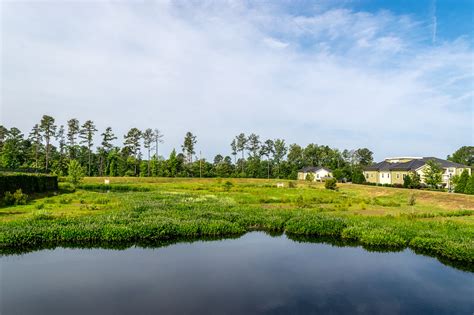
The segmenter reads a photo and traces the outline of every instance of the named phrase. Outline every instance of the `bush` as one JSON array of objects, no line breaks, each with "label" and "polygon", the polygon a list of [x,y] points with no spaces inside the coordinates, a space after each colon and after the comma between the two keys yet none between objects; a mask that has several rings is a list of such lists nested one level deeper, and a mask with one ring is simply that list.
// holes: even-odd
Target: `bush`
[{"label": "bush", "polygon": [[8,206],[13,205],[24,205],[27,203],[28,195],[23,193],[21,189],[16,190],[13,194],[8,191],[4,194],[4,204]]},{"label": "bush", "polygon": [[13,193],[19,189],[24,193],[30,194],[33,193],[38,193],[50,191],[54,191],[58,189],[58,180],[57,176],[54,176],[42,174],[31,174],[9,173],[0,174],[0,196],[5,194],[7,192]]},{"label": "bush", "polygon": [[291,188],[296,188],[297,187],[297,183],[293,181],[291,181],[288,183],[288,187]]},{"label": "bush", "polygon": [[331,190],[337,190],[337,180],[334,178],[330,178],[325,181],[325,188]]},{"label": "bush", "polygon": [[457,180],[454,188],[454,192],[457,193],[464,193],[469,180],[469,174],[467,170],[465,169],[461,174]]},{"label": "bush", "polygon": [[411,194],[409,199],[408,201],[408,205],[412,206],[415,205],[416,201],[416,198],[414,194]]},{"label": "bush", "polygon": [[77,160],[72,160],[69,162],[68,169],[68,180],[74,185],[75,185],[79,184],[83,177],[84,177],[85,171],[83,167],[81,166]]},{"label": "bush", "polygon": [[305,178],[306,182],[307,181],[313,182],[314,181],[314,177],[313,173],[307,173],[306,177]]},{"label": "bush", "polygon": [[233,186],[232,182],[228,181],[226,181],[223,185],[224,190],[228,192]]},{"label": "bush", "polygon": [[474,173],[470,178],[465,188],[465,193],[468,194],[474,195]]}]

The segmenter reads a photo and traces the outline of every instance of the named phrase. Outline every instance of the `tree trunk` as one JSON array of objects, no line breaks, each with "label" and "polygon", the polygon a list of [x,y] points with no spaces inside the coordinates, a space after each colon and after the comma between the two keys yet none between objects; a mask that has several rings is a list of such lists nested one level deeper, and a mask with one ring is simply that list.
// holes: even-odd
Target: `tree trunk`
[{"label": "tree trunk", "polygon": [[150,149],[148,149],[148,177],[150,177]]},{"label": "tree trunk", "polygon": [[46,171],[48,170],[49,156],[49,138],[47,138],[46,141],[46,162],[45,160],[46,164]]}]

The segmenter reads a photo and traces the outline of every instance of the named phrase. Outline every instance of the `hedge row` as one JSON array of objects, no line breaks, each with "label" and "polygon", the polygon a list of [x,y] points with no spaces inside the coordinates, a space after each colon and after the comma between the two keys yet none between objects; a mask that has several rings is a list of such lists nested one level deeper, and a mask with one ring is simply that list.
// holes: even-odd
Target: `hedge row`
[{"label": "hedge row", "polygon": [[0,196],[3,196],[7,191],[14,192],[21,188],[22,192],[30,194],[49,191],[53,191],[58,189],[58,180],[57,176],[48,175],[42,174],[32,174],[10,173],[0,173]]}]

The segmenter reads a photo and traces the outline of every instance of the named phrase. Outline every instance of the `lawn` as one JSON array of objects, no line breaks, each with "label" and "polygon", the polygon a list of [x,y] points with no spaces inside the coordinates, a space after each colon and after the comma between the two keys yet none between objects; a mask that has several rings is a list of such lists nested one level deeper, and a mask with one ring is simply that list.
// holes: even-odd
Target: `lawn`
[{"label": "lawn", "polygon": [[[27,251],[43,247],[70,244],[86,244],[130,242],[154,242],[185,237],[227,236],[241,234],[255,229],[287,233],[294,236],[320,236],[356,242],[370,249],[388,249],[395,250],[407,247],[445,260],[462,262],[468,264],[474,264],[474,196],[436,192],[344,184],[338,184],[339,189],[335,191],[326,190],[323,184],[280,180],[234,179],[134,178],[112,178],[109,186],[104,185],[104,178],[86,178],[81,186],[75,191],[67,191],[67,185],[60,183],[61,193],[35,199],[26,205],[0,208],[0,249],[3,253]],[[285,183],[285,188],[277,188],[278,181]]]}]

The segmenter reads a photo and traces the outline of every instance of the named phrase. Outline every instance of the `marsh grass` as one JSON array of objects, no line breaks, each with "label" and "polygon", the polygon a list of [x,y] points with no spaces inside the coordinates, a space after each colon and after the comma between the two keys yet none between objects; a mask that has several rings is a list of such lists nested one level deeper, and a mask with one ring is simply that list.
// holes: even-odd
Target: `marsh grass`
[{"label": "marsh grass", "polygon": [[[408,246],[418,250],[424,250],[445,259],[474,263],[474,221],[469,219],[474,214],[472,210],[439,206],[433,207],[430,198],[417,198],[416,204],[409,206],[410,191],[373,187],[368,188],[355,185],[340,185],[339,191],[325,190],[323,184],[300,182],[297,188],[276,188],[275,181],[232,179],[232,188],[225,191],[222,180],[158,179],[115,179],[108,189],[97,179],[89,179],[73,193],[45,198],[30,205],[10,207],[11,214],[0,215],[0,251],[6,251],[16,248],[33,248],[44,244],[125,242],[129,243],[154,242],[189,237],[209,237],[241,234],[251,230],[261,230],[297,236],[307,236],[330,237],[360,244],[368,248],[381,248],[400,249]],[[455,197],[458,204],[467,205],[474,200],[473,196],[454,197],[450,194],[444,194],[447,204]],[[443,193],[435,193],[439,199]],[[110,187],[126,187],[116,189]]]}]

